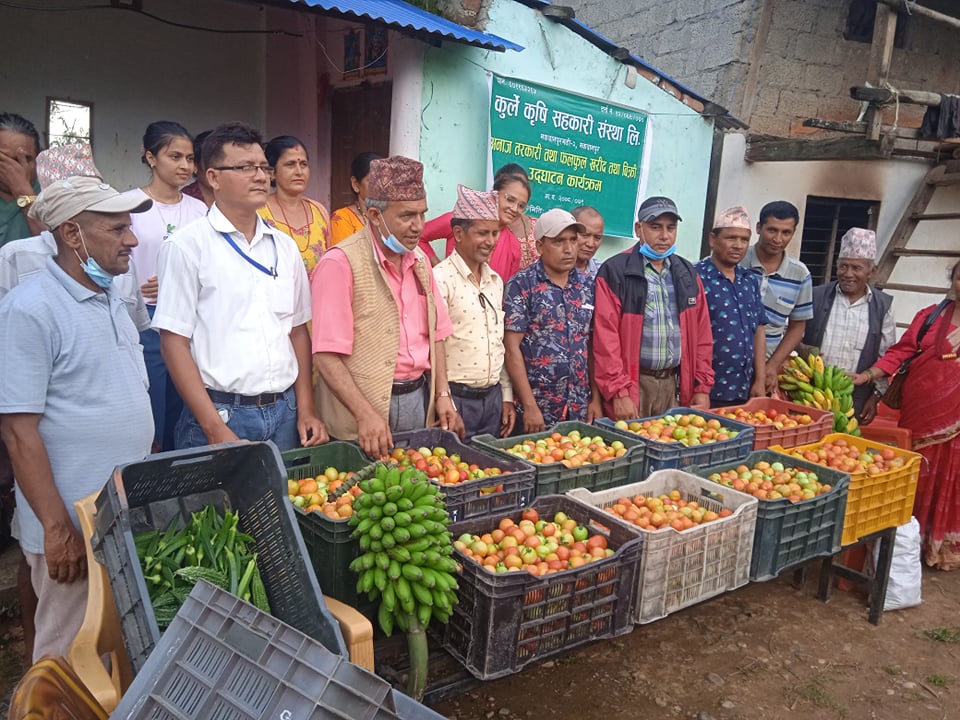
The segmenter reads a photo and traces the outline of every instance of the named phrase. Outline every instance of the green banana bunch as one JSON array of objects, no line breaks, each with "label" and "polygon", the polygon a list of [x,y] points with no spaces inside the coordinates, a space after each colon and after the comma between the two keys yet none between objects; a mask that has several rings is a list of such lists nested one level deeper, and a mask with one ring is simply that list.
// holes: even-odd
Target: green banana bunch
[{"label": "green banana bunch", "polygon": [[401,469],[378,463],[374,476],[360,482],[361,493],[353,502],[354,513],[348,521],[354,528],[352,536],[359,540],[361,554],[349,566],[358,575],[357,592],[365,593],[373,600],[380,598],[378,621],[384,632],[390,636],[395,626],[404,632],[421,631],[435,618],[443,623],[448,622],[453,605],[457,603],[457,564],[453,557],[452,537],[446,530],[449,520],[439,487],[428,481],[426,474],[413,468]]},{"label": "green banana bunch", "polygon": [[842,368],[825,364],[822,357],[811,353],[806,359],[798,355],[794,355],[778,376],[780,388],[793,402],[809,407],[833,412],[834,418],[833,431],[859,435],[857,420],[854,415],[852,396],[853,386],[851,379]]}]

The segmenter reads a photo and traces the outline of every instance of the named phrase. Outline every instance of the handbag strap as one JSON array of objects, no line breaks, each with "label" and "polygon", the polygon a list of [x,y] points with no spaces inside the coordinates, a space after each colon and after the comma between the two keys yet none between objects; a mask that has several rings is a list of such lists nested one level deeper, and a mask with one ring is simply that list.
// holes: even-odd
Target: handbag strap
[{"label": "handbag strap", "polygon": [[924,321],[919,330],[917,337],[917,349],[914,356],[919,355],[921,351],[920,345],[922,340],[939,315],[952,301],[948,299],[944,299],[939,304]]}]

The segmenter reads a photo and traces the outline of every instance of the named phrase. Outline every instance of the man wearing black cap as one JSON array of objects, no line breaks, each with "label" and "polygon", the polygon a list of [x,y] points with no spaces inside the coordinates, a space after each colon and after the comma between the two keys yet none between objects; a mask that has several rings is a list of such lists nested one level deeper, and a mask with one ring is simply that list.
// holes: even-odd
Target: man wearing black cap
[{"label": "man wearing black cap", "polygon": [[596,382],[603,398],[605,414],[618,420],[658,415],[675,404],[707,407],[714,376],[711,364],[713,345],[709,313],[703,287],[692,264],[675,254],[677,223],[681,220],[674,202],[667,197],[653,196],[644,201],[639,210],[635,231],[640,240],[634,247],[611,258],[601,266],[597,276],[593,336],[593,365]]}]

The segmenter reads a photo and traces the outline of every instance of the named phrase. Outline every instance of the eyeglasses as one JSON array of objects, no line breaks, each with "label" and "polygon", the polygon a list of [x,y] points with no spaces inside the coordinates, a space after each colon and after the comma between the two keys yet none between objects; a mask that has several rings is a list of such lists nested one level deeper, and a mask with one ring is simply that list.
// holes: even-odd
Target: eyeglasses
[{"label": "eyeglasses", "polygon": [[218,171],[235,171],[246,177],[253,177],[260,171],[269,176],[273,173],[274,168],[268,165],[244,164],[245,165],[223,166],[218,166],[211,168]]},{"label": "eyeglasses", "polygon": [[479,297],[481,306],[486,310],[488,308],[493,310],[495,320],[495,324],[499,325],[499,318],[496,311],[496,308],[492,302],[486,296],[483,292],[479,292]]}]

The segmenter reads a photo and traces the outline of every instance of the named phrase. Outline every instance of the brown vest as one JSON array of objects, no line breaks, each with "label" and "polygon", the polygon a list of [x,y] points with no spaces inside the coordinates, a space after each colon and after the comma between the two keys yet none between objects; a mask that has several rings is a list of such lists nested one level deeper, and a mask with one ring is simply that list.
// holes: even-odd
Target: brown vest
[{"label": "brown vest", "polygon": [[[400,329],[399,309],[374,248],[374,240],[368,228],[364,228],[335,246],[331,251],[343,251],[350,264],[353,277],[353,296],[348,300],[352,303],[354,330],[353,353],[342,357],[348,371],[362,394],[384,420],[389,420],[389,406],[399,347]],[[330,435],[341,440],[356,440],[359,433],[356,419],[336,397],[320,376],[316,387],[315,398],[320,417],[327,425]],[[431,369],[435,367],[435,335],[437,318],[428,259],[418,247],[414,273],[427,301]],[[434,415],[435,376],[432,372],[426,423],[432,424]],[[322,315],[313,318],[313,332],[322,332],[323,319]]]}]

